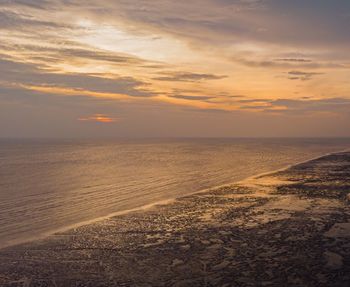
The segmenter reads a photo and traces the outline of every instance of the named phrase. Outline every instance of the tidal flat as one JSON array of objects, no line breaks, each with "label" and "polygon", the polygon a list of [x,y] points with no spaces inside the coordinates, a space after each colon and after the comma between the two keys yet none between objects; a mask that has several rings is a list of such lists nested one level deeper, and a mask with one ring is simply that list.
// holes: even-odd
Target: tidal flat
[{"label": "tidal flat", "polygon": [[41,240],[5,248],[0,251],[0,286],[92,286],[286,286],[350,286],[350,152],[343,152],[325,156],[272,173],[254,177],[238,183],[179,198],[170,203],[113,217],[53,235]]}]

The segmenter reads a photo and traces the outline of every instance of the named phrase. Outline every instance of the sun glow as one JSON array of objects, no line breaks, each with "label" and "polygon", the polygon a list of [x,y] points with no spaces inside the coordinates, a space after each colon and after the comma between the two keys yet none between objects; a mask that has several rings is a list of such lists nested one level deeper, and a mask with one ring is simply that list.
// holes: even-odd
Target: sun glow
[{"label": "sun glow", "polygon": [[119,120],[116,118],[109,117],[108,115],[102,114],[93,114],[95,115],[90,115],[92,116],[78,118],[78,121],[89,122],[106,123],[113,123]]},{"label": "sun glow", "polygon": [[78,21],[78,25],[85,30],[85,33],[74,38],[79,43],[93,47],[113,52],[118,52],[125,53],[149,60],[156,61],[176,62],[189,60],[196,56],[190,51],[186,45],[179,40],[166,35],[150,34],[144,34],[134,31],[128,31],[114,25],[110,25],[91,22],[91,21],[84,20],[82,21]]}]

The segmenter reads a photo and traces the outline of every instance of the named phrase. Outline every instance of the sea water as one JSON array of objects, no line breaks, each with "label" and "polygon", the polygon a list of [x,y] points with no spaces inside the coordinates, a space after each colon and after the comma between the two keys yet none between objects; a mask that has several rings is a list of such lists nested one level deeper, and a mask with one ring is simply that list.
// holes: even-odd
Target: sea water
[{"label": "sea water", "polygon": [[273,170],[328,153],[350,148],[350,139],[149,139],[145,140],[92,140],[88,141],[66,140],[0,140],[0,248],[33,239],[73,225],[110,215],[109,214],[136,208],[156,202],[175,198],[205,189],[237,181],[253,175]]}]

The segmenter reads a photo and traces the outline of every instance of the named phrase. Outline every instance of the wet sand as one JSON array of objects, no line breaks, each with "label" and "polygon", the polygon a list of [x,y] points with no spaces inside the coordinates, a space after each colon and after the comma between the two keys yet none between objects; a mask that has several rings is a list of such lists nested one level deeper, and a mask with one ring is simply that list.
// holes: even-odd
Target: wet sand
[{"label": "wet sand", "polygon": [[184,197],[165,205],[158,205],[150,209],[131,212],[53,235],[45,239],[0,250],[0,286],[209,286],[350,286],[350,153],[344,152],[326,156],[273,173],[259,176],[239,183]]}]

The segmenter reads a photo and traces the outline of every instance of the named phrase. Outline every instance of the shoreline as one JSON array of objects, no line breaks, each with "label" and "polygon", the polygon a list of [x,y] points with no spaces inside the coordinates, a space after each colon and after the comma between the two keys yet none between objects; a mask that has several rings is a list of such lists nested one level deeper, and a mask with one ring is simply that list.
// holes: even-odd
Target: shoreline
[{"label": "shoreline", "polygon": [[264,175],[256,175],[255,179],[185,196],[165,205],[157,205],[155,209],[139,210],[86,225],[40,240],[0,250],[0,286],[53,286],[57,287],[78,286],[212,286],[308,286],[312,287],[327,286],[343,287],[350,285],[350,182],[350,150],[330,154],[294,165],[282,171],[271,172]]},{"label": "shoreline", "polygon": [[250,181],[255,180],[261,177],[274,174],[278,172],[285,171],[293,167],[332,155],[345,152],[349,152],[350,148],[346,148],[346,149],[338,151],[326,153],[319,156],[317,156],[298,162],[284,166],[284,167],[269,171],[256,174],[237,181],[212,187],[207,188],[184,195],[155,202],[138,207],[133,208],[115,212],[89,220],[84,221],[74,224],[69,225],[61,228],[50,231],[38,236],[29,237],[29,239],[20,240],[12,241],[12,243],[4,244],[4,246],[0,246],[0,251],[8,248],[15,247],[19,245],[31,243],[37,241],[44,240],[51,236],[55,236],[55,234],[61,233],[81,227],[96,223],[100,221],[106,220],[115,217],[124,215],[135,212],[141,211],[145,211],[149,210],[158,206],[164,206],[174,202],[184,197],[195,195],[208,192],[214,192],[222,188],[229,187],[233,185],[237,185],[244,184]]}]

